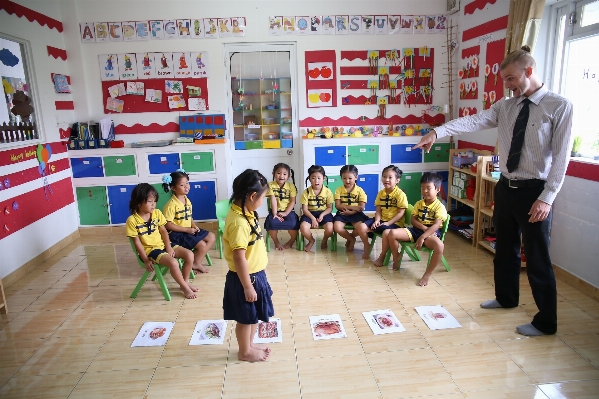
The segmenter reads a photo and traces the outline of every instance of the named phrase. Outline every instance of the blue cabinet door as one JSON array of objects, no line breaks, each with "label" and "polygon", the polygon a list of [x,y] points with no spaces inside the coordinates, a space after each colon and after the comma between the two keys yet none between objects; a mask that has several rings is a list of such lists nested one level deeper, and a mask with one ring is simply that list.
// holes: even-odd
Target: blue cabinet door
[{"label": "blue cabinet door", "polygon": [[391,146],[391,163],[422,163],[423,159],[421,149],[412,149],[413,144],[395,144]]},{"label": "blue cabinet door", "polygon": [[195,181],[190,183],[190,190],[188,194],[188,197],[192,204],[193,212],[192,216],[194,220],[205,220],[216,219],[216,209],[215,205],[216,201],[215,181]]},{"label": "blue cabinet door", "polygon": [[110,212],[110,224],[123,224],[130,215],[129,206],[129,202],[131,198],[131,193],[136,185],[119,185],[115,186],[107,186],[109,208]]},{"label": "blue cabinet door", "polygon": [[74,178],[97,177],[104,177],[104,173],[102,163],[102,157],[83,157],[81,158],[71,158],[70,160]]},{"label": "blue cabinet door", "polygon": [[325,166],[342,166],[346,164],[347,157],[346,156],[346,146],[327,146],[325,147],[315,147],[315,161],[316,165]]},{"label": "blue cabinet door", "polygon": [[367,196],[367,203],[364,211],[375,211],[376,209],[374,203],[379,190],[379,183],[380,177],[376,174],[360,174],[356,183],[360,187],[364,190]]},{"label": "blue cabinet door", "polygon": [[180,168],[179,153],[165,153],[163,154],[149,154],[148,157],[149,168],[150,174],[169,174],[175,171]]}]

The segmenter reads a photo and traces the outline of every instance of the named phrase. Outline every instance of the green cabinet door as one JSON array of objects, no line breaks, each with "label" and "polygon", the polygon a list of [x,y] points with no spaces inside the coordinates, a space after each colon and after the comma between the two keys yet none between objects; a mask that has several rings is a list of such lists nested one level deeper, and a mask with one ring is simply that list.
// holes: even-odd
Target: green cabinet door
[{"label": "green cabinet door", "polygon": [[422,176],[422,172],[411,172],[407,173],[403,173],[401,180],[399,184],[400,189],[406,193],[409,203],[413,205],[422,198],[421,193],[420,184],[420,180]]},{"label": "green cabinet door", "polygon": [[166,204],[170,199],[172,195],[171,191],[169,189],[169,193],[165,193],[162,183],[156,183],[151,185],[158,191],[159,197],[158,201],[156,205],[156,209],[159,209],[162,213],[163,209]]},{"label": "green cabinet door", "polygon": [[182,168],[188,173],[193,172],[210,172],[214,171],[213,152],[191,152],[189,153],[181,153]]},{"label": "green cabinet door", "polygon": [[424,162],[449,162],[449,158],[450,144],[448,143],[434,143],[429,153],[424,152]]},{"label": "green cabinet door", "polygon": [[[335,191],[338,187],[343,186],[343,182],[340,176],[327,176],[327,181],[328,187],[332,192],[334,198]],[[336,213],[336,209],[335,202],[333,202],[333,214]]]},{"label": "green cabinet door", "polygon": [[105,176],[133,176],[137,174],[136,170],[135,155],[124,155],[122,156],[107,156],[103,157],[104,168]]},{"label": "green cabinet door", "polygon": [[91,187],[76,187],[76,193],[78,206],[80,217],[80,225],[108,225],[109,223],[107,196],[105,186],[95,186]]},{"label": "green cabinet door", "polygon": [[348,155],[347,164],[360,165],[373,165],[379,164],[379,145],[353,145],[348,147]]}]

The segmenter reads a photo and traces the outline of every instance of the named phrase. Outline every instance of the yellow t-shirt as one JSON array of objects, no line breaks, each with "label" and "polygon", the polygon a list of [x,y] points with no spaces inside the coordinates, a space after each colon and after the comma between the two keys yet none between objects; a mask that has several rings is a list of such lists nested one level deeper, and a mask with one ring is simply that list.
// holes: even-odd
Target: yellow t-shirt
[{"label": "yellow t-shirt", "polygon": [[266,194],[267,197],[271,196],[275,196],[277,200],[277,209],[280,211],[285,211],[289,203],[291,198],[295,198],[297,196],[297,192],[296,188],[293,184],[288,181],[282,186],[284,187],[279,187],[278,182],[273,181],[268,184],[268,190]]},{"label": "yellow t-shirt", "polygon": [[[386,190],[384,189],[379,192],[375,200],[375,206],[379,206],[381,209],[381,221],[388,221],[397,215],[400,209],[408,209],[408,201],[406,195],[399,187],[395,186],[391,193],[387,194]],[[394,223],[400,227],[404,227],[405,215]]]},{"label": "yellow t-shirt", "polygon": [[192,226],[192,205],[188,198],[185,195],[185,203],[182,203],[174,194],[166,204],[163,209],[164,216],[167,222],[171,222],[178,226],[188,228]]},{"label": "yellow t-shirt", "polygon": [[430,226],[434,224],[436,220],[440,220],[444,222],[447,217],[447,211],[445,207],[438,198],[434,202],[427,206],[424,200],[421,200],[416,203],[413,210],[413,214],[417,219],[421,223],[426,226]]},{"label": "yellow t-shirt", "polygon": [[367,196],[363,189],[356,185],[354,187],[351,192],[348,193],[343,185],[336,188],[334,195],[334,200],[340,200],[341,205],[352,206],[358,206],[360,202],[367,203]]},{"label": "yellow t-shirt", "polygon": [[[225,229],[223,235],[223,243],[224,255],[230,270],[236,272],[233,256],[233,251],[237,249],[246,249],[245,257],[248,263],[250,274],[258,272],[265,269],[268,261],[266,249],[264,241],[264,237],[258,238],[256,234],[252,233],[250,225],[243,215],[240,207],[234,204],[232,204],[225,221]],[[257,220],[252,213],[246,213],[247,217],[254,228],[261,235],[261,229]]]},{"label": "yellow t-shirt", "polygon": [[314,211],[317,212],[326,210],[328,205],[334,202],[333,194],[329,188],[325,186],[322,187],[321,191],[318,195],[314,194],[313,188],[311,186],[306,189],[303,192],[300,199],[300,204],[307,205],[310,212]]},{"label": "yellow t-shirt", "polygon": [[139,238],[147,255],[154,249],[164,249],[165,245],[163,241],[158,228],[166,224],[166,220],[160,209],[154,209],[148,222],[146,222],[136,213],[128,217],[126,221],[126,235],[129,237],[139,237]]}]

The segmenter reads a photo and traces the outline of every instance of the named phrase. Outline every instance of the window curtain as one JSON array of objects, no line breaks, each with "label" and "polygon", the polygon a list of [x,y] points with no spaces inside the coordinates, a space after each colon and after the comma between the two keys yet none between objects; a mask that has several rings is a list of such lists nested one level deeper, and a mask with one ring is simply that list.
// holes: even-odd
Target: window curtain
[{"label": "window curtain", "polygon": [[545,0],[511,0],[508,19],[508,25],[506,35],[506,55],[513,51],[519,49],[524,45],[528,45],[533,53],[540,26],[543,12],[545,4]]}]

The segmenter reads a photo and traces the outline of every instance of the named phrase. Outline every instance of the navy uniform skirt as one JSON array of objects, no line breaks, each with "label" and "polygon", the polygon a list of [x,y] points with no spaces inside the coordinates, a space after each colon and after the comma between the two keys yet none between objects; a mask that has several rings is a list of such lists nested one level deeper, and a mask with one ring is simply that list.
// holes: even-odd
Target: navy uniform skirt
[{"label": "navy uniform skirt", "polygon": [[254,302],[247,302],[245,298],[244,288],[237,274],[229,270],[226,276],[223,301],[224,320],[234,320],[242,324],[255,324],[259,321],[268,322],[270,317],[274,316],[274,309],[271,297],[273,293],[268,281],[264,270],[250,275],[250,279],[257,294],[257,300]]},{"label": "navy uniform skirt", "polygon": [[[396,224],[394,223],[390,225],[381,225],[377,228],[374,230],[370,230],[378,233],[381,234],[385,231],[383,230],[391,229],[395,229],[400,227]],[[368,227],[370,229],[374,222],[374,218],[369,218],[365,223]],[[386,221],[381,220],[381,224],[382,223]]]},{"label": "navy uniform skirt", "polygon": [[187,249],[191,250],[202,240],[208,236],[209,231],[200,229],[193,234],[186,233],[182,232],[177,232],[173,231],[169,232],[169,238],[172,245],[179,245]]},{"label": "navy uniform skirt", "polygon": [[299,219],[294,210],[286,216],[282,222],[277,219],[275,219],[271,213],[266,217],[264,225],[265,230],[299,230]]},{"label": "navy uniform skirt", "polygon": [[[319,226],[322,226],[327,223],[331,223],[334,221],[333,216],[330,212],[323,217],[323,218],[321,222],[319,222]],[[311,219],[307,216],[303,215],[302,216],[300,220],[300,224],[303,222],[308,222],[311,226],[312,222]],[[324,211],[311,211],[312,215],[317,219]]]},{"label": "navy uniform skirt", "polygon": [[362,212],[358,212],[354,214],[350,215],[343,215],[338,211],[335,216],[334,219],[335,222],[352,223],[360,222],[364,222],[368,220],[369,218]]}]

